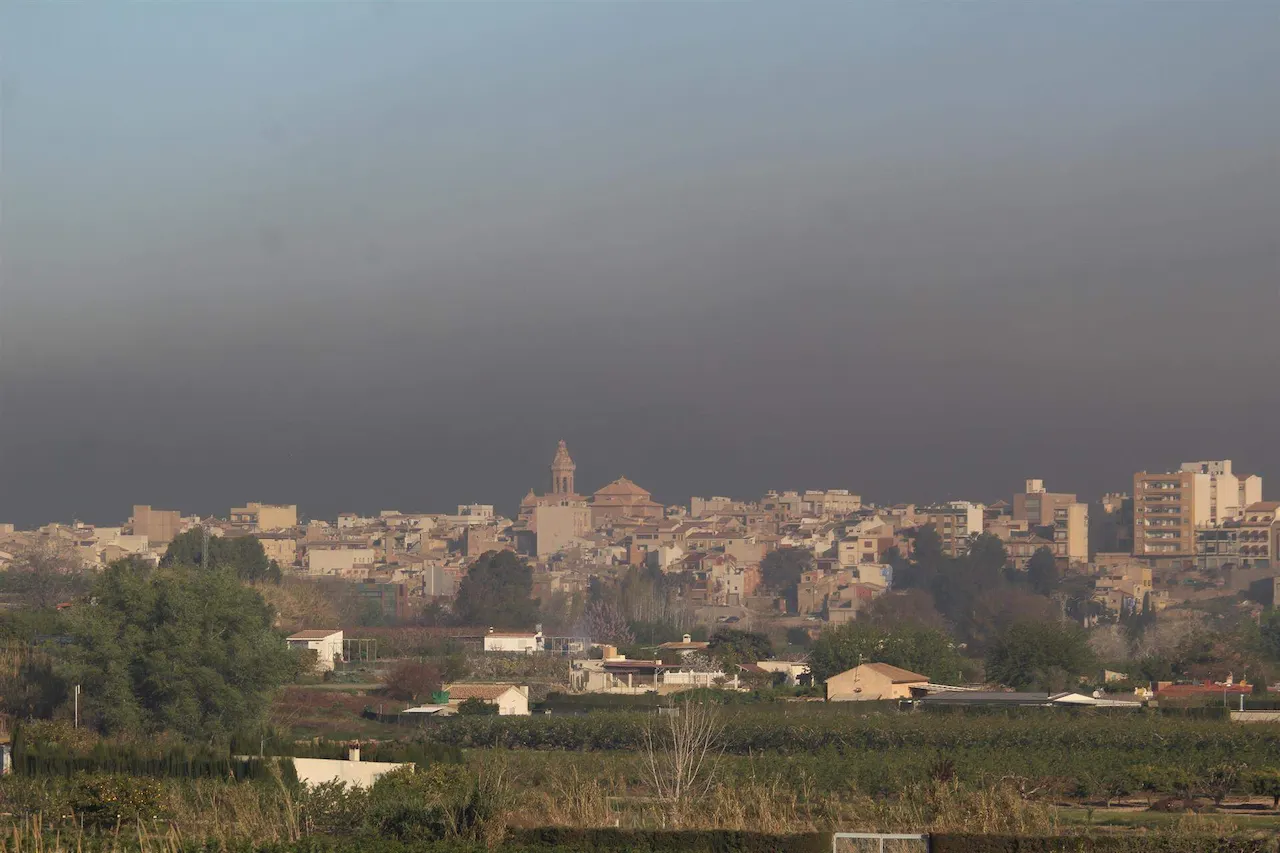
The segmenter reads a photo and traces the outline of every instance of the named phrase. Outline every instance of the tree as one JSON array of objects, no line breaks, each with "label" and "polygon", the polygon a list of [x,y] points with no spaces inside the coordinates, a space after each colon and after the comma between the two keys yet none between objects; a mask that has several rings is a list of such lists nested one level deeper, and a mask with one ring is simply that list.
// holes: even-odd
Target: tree
[{"label": "tree", "polygon": [[1007,552],[1003,542],[995,535],[988,533],[982,533],[975,538],[970,545],[968,555],[969,569],[984,577],[992,577],[999,574],[1008,561]]},{"label": "tree", "polygon": [[986,656],[986,673],[988,680],[1019,689],[1061,690],[1073,682],[1074,678],[1095,668],[1096,660],[1088,644],[1085,632],[1073,623],[1020,621],[1011,625],[991,644]]},{"label": "tree", "polygon": [[1027,565],[1027,579],[1033,590],[1042,595],[1049,595],[1057,590],[1061,582],[1061,577],[1056,560],[1050,548],[1043,546],[1035,551]]},{"label": "tree", "polygon": [[68,621],[72,644],[58,669],[65,683],[82,685],[81,714],[105,734],[174,731],[205,742],[262,724],[270,693],[297,674],[300,662],[273,629],[274,614],[258,593],[241,585],[230,572],[198,570],[180,566],[153,569],[139,562],[120,561],[107,568],[94,586],[90,605],[73,608]]},{"label": "tree", "polygon": [[252,536],[209,536],[209,552],[206,559],[204,552],[204,530],[196,528],[179,535],[172,540],[160,565],[167,566],[182,565],[210,569],[229,569],[242,580],[252,582],[267,581],[275,583],[280,582],[282,575],[280,568],[274,561],[269,560],[259,540]]},{"label": "tree", "polygon": [[647,779],[661,802],[669,809],[676,810],[707,795],[714,781],[714,759],[722,750],[723,725],[717,708],[710,703],[689,701],[666,713],[652,716],[644,731],[644,753]]},{"label": "tree", "polygon": [[707,650],[710,655],[719,660],[734,663],[754,663],[760,660],[766,660],[773,656],[772,641],[763,633],[721,628],[711,636]]},{"label": "tree", "polygon": [[384,676],[384,683],[388,695],[392,698],[403,701],[417,702],[429,697],[441,688],[442,681],[440,668],[433,663],[408,660],[401,660]]},{"label": "tree", "polygon": [[1061,616],[1059,606],[1049,598],[1031,593],[1025,589],[1001,581],[984,590],[978,591],[973,595],[964,619],[964,635],[969,646],[979,654],[1015,621],[1057,621]]},{"label": "tree", "polygon": [[794,603],[797,589],[802,573],[812,568],[812,556],[810,552],[796,548],[781,548],[770,553],[761,561],[761,573],[763,584],[777,593],[787,597],[789,602]]},{"label": "tree", "polygon": [[913,538],[912,561],[920,566],[932,569],[937,569],[945,559],[942,549],[942,540],[933,523],[918,527]]},{"label": "tree", "polygon": [[887,629],[899,625],[910,624],[940,630],[944,628],[945,620],[935,605],[932,594],[928,590],[916,588],[887,593],[874,599],[866,610],[859,615],[859,619],[865,619],[877,626]]},{"label": "tree", "polygon": [[803,627],[796,626],[787,628],[786,633],[786,641],[788,645],[806,648],[811,646],[813,641],[808,630]]},{"label": "tree", "polygon": [[589,604],[584,612],[581,632],[596,642],[606,643],[617,646],[633,645],[636,641],[632,631],[617,604],[610,601],[599,600]]},{"label": "tree", "polygon": [[1270,658],[1274,660],[1280,660],[1280,610],[1273,609],[1265,614],[1260,624],[1259,629],[1261,650]]},{"label": "tree", "polygon": [[31,609],[46,610],[84,594],[90,587],[92,580],[70,543],[51,539],[37,541],[17,551],[15,558],[8,568],[0,574],[0,591],[15,595]]},{"label": "tree", "polygon": [[1216,806],[1220,807],[1225,798],[1235,791],[1240,785],[1247,766],[1241,762],[1225,761],[1210,768],[1205,774],[1202,786],[1205,792],[1213,801]]},{"label": "tree", "polygon": [[[333,627],[350,623],[342,620],[334,601],[336,596],[330,594],[332,588],[318,581],[293,577],[283,579],[279,584],[269,583],[259,583],[254,585],[256,589],[277,614],[279,628],[290,633],[308,628]],[[348,587],[352,584],[343,583],[343,587]]]},{"label": "tree", "polygon": [[1261,768],[1252,771],[1248,777],[1250,789],[1256,795],[1271,797],[1273,802],[1273,810],[1280,809],[1280,770],[1273,768]]},{"label": "tree", "polygon": [[943,683],[955,681],[961,674],[965,664],[949,636],[938,630],[906,625],[885,629],[859,622],[853,622],[825,630],[814,644],[809,656],[810,669],[816,683],[864,663],[885,663],[925,675],[932,679]]},{"label": "tree", "polygon": [[529,565],[511,551],[486,552],[472,565],[459,585],[454,605],[455,613],[462,624],[517,629],[530,629],[536,624],[538,616],[537,602],[532,598],[532,573]]}]

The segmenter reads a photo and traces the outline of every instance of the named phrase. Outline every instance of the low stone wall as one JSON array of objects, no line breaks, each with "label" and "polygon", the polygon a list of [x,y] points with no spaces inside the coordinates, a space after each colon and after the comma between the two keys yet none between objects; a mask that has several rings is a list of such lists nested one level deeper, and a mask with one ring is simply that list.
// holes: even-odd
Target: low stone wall
[{"label": "low stone wall", "polygon": [[381,776],[389,772],[411,765],[406,763],[353,761],[347,760],[296,757],[292,759],[299,781],[311,786],[334,781],[344,782],[350,786],[368,787]]}]

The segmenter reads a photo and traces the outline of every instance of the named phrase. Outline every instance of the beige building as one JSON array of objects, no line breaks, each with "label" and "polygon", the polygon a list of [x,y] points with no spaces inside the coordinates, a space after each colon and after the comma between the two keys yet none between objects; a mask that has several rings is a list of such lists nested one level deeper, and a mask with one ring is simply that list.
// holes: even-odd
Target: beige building
[{"label": "beige building", "polygon": [[305,559],[308,572],[313,575],[333,575],[350,576],[354,574],[366,573],[376,563],[377,551],[371,547],[351,546],[336,543],[329,545],[322,543],[314,543],[307,548]]},{"label": "beige building", "polygon": [[1244,508],[1240,521],[1237,539],[1239,556],[1243,563],[1249,566],[1263,568],[1276,568],[1280,545],[1280,502],[1270,501],[1253,503]]},{"label": "beige building", "polygon": [[1140,557],[1194,557],[1196,553],[1196,527],[1209,521],[1208,474],[1182,471],[1165,474],[1141,472],[1134,474],[1134,536],[1133,555]]},{"label": "beige building", "polygon": [[924,689],[929,683],[928,677],[883,663],[867,663],[843,672],[826,680],[826,697],[828,701],[870,701],[903,699],[911,697],[913,688]]},{"label": "beige building", "polygon": [[233,524],[246,525],[257,531],[268,532],[291,529],[297,526],[297,505],[274,505],[251,502],[245,506],[230,509],[230,520]]},{"label": "beige building", "polygon": [[1216,525],[1237,517],[1250,505],[1262,501],[1262,479],[1259,475],[1236,474],[1231,460],[1183,462],[1180,471],[1199,474],[1207,478],[1208,509],[1209,515],[1207,523]]},{"label": "beige building", "polygon": [[801,508],[803,514],[818,517],[833,515],[841,516],[858,512],[862,504],[861,497],[845,489],[831,489],[827,490],[808,490],[802,495]]},{"label": "beige building", "polygon": [[529,527],[535,535],[537,557],[543,558],[557,553],[567,548],[591,532],[591,509],[585,505],[540,505],[533,508],[532,518]]},{"label": "beige building", "polygon": [[274,533],[259,533],[255,537],[261,544],[267,557],[283,567],[293,566],[298,561],[298,542],[296,537],[290,534]]},{"label": "beige building", "polygon": [[971,538],[983,532],[984,526],[984,508],[983,504],[964,501],[955,501],[947,504],[925,508],[923,512],[925,523],[933,525],[941,540],[943,553],[949,556],[960,556],[967,553]]},{"label": "beige building", "polygon": [[691,498],[690,515],[695,518],[722,513],[745,507],[745,505],[728,497],[716,496],[705,498],[695,496]]},{"label": "beige building", "polygon": [[183,523],[179,511],[155,510],[149,506],[135,505],[130,522],[131,531],[134,535],[145,536],[151,545],[167,545],[181,532]]},{"label": "beige building", "polygon": [[1043,527],[1051,528],[1055,555],[1063,557],[1071,564],[1086,564],[1089,558],[1088,505],[1079,501],[1074,493],[1050,493],[1045,490],[1043,479],[1027,479],[1023,493],[1014,496],[1012,517],[1015,522],[1026,522],[1030,528]]},{"label": "beige building", "polygon": [[591,501],[591,522],[594,527],[598,527],[607,522],[621,518],[634,518],[658,521],[664,518],[664,506],[652,500],[650,493],[625,477],[621,477],[593,493]]}]

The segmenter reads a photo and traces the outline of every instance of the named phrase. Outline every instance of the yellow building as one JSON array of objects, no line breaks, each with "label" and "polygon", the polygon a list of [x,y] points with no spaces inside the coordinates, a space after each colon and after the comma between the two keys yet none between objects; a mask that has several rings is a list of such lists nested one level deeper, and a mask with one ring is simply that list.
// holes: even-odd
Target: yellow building
[{"label": "yellow building", "polygon": [[249,526],[256,530],[266,532],[291,529],[297,526],[297,505],[274,505],[249,502],[246,506],[229,510],[231,523]]}]

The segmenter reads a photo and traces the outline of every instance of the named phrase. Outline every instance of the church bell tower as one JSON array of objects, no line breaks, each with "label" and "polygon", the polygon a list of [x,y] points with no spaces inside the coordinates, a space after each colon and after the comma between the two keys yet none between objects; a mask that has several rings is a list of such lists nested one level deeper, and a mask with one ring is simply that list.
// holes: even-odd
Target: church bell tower
[{"label": "church bell tower", "polygon": [[552,494],[558,496],[575,495],[574,482],[574,474],[576,466],[569,454],[565,441],[561,439],[551,466],[552,484]]}]

